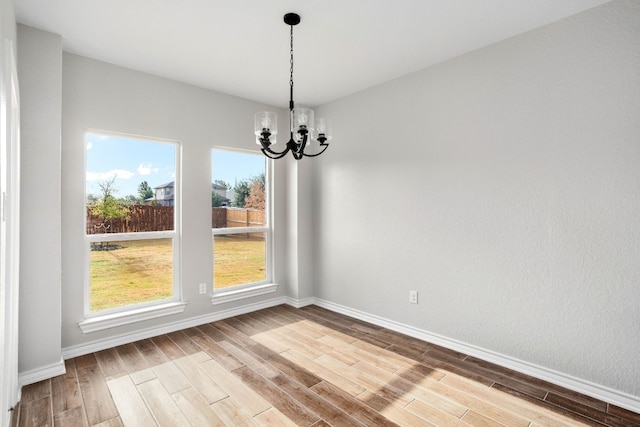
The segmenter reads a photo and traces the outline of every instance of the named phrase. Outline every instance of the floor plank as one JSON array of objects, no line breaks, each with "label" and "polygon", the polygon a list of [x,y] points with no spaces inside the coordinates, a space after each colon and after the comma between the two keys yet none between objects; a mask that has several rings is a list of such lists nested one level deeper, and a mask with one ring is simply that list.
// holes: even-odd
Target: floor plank
[{"label": "floor plank", "polygon": [[243,365],[240,361],[223,348],[218,343],[208,336],[203,334],[199,334],[191,337],[191,339],[205,351],[210,356],[216,359],[229,370],[237,369]]},{"label": "floor plank", "polygon": [[293,397],[289,395],[273,383],[246,366],[234,371],[240,375],[241,379],[288,418],[298,425],[310,425],[319,420],[319,416],[301,404]]},{"label": "floor plank", "polygon": [[366,404],[337,387],[323,381],[313,386],[312,390],[334,405],[366,425],[385,427],[394,427],[399,425],[386,418]]},{"label": "floor plank", "polygon": [[21,427],[36,426],[53,426],[53,414],[51,408],[51,395],[46,395],[48,396],[30,400],[21,404],[20,413],[20,417],[18,425]]},{"label": "floor plank", "polygon": [[117,347],[116,350],[126,369],[128,373],[134,373],[142,370],[151,367],[151,363],[145,359],[141,353],[138,350],[135,343],[131,343],[123,345]]},{"label": "floor plank", "polygon": [[105,377],[109,378],[123,375],[127,374],[127,369],[115,348],[112,348],[101,351],[94,353],[94,355]]},{"label": "floor plank", "polygon": [[235,426],[239,427],[250,426],[259,426],[259,424],[254,420],[252,415],[242,406],[234,401],[230,396],[224,399],[219,401],[211,406],[214,410],[227,426]]},{"label": "floor plank", "polygon": [[204,373],[200,368],[198,363],[190,355],[183,358],[173,361],[197,391],[204,397],[208,404],[214,403],[227,397],[229,395],[218,384]]},{"label": "floor plank", "polygon": [[86,418],[86,415],[82,406],[79,406],[74,408],[62,411],[55,413],[54,418],[54,426],[59,427],[81,427],[90,426]]},{"label": "floor plank", "polygon": [[222,420],[199,393],[193,388],[189,388],[176,393],[172,396],[176,403],[183,413],[188,419],[190,424],[194,426],[200,426],[205,427],[223,425],[224,423]]},{"label": "floor plank", "polygon": [[154,416],[158,425],[167,427],[180,426],[185,426],[189,424],[188,420],[163,386],[157,378],[138,385],[137,389],[144,399],[147,406]]},{"label": "floor plank", "polygon": [[333,426],[358,427],[365,426],[361,423],[311,390],[293,379],[285,375],[281,375],[275,378],[275,383],[284,391],[291,396],[295,396],[295,399],[307,408],[320,416],[322,420]]},{"label": "floor plank", "polygon": [[236,376],[227,370],[215,360],[211,359],[200,364],[202,370],[219,384],[231,398],[238,402],[241,402],[244,408],[253,416],[269,409],[272,405],[246,385]]},{"label": "floor plank", "polygon": [[356,396],[365,390],[365,388],[351,381],[320,364],[308,358],[294,350],[289,350],[281,355],[301,367],[307,370],[323,380],[343,390],[352,396]]},{"label": "floor plank", "polygon": [[109,381],[108,385],[112,395],[118,408],[118,413],[122,421],[127,427],[148,426],[153,426],[157,425],[153,416],[147,407],[137,388],[129,376],[122,376]]},{"label": "floor plank", "polygon": [[134,344],[140,353],[140,354],[150,366],[154,366],[165,363],[169,360],[159,348],[154,344],[152,340],[148,339],[142,340],[135,343]]},{"label": "floor plank", "polygon": [[185,354],[179,346],[174,342],[166,335],[162,335],[160,336],[151,338],[151,340],[164,354],[169,360],[173,360],[185,356]]},{"label": "floor plank", "polygon": [[87,415],[88,422],[92,425],[108,420],[119,415],[112,397],[112,395],[109,391],[106,380],[103,374],[100,370],[97,364],[82,368],[77,369],[77,374],[79,383],[83,398],[85,410]]},{"label": "floor plank", "polygon": [[427,421],[415,415],[409,411],[404,410],[404,405],[401,405],[369,391],[364,391],[358,398],[387,418],[399,425],[406,426],[438,426],[435,424]]},{"label": "floor plank", "polygon": [[259,414],[254,418],[261,426],[268,427],[276,426],[283,427],[294,427],[297,425],[294,423],[275,408],[270,408],[270,409]]},{"label": "floor plank", "polygon": [[54,413],[60,413],[68,410],[75,409],[82,406],[83,402],[75,367],[75,363],[72,359],[65,361],[66,374],[51,379],[52,409]]},{"label": "floor plank", "polygon": [[[405,409],[428,422],[430,422],[442,427],[448,426],[453,427],[466,425],[459,417],[457,417],[452,415],[433,406],[426,402],[416,399],[406,406]],[[467,409],[461,416],[465,415]]]},{"label": "floor plank", "polygon": [[167,362],[160,365],[155,366],[151,368],[154,373],[156,378],[161,382],[162,386],[166,389],[169,394],[173,394],[191,387],[192,386],[188,379],[180,370],[175,363]]}]

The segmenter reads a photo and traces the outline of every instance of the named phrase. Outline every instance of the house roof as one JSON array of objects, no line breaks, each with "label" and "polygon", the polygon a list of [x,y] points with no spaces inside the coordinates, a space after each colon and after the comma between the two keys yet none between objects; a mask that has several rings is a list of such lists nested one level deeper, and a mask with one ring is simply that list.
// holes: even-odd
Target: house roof
[{"label": "house roof", "polygon": [[154,187],[154,189],[167,188],[173,188],[174,186],[174,181]]},{"label": "house roof", "polygon": [[[172,188],[175,186],[175,182],[173,181],[171,182],[154,187],[154,189],[167,188]],[[227,190],[227,188],[221,185],[215,183],[211,183],[212,189],[219,190]]]}]

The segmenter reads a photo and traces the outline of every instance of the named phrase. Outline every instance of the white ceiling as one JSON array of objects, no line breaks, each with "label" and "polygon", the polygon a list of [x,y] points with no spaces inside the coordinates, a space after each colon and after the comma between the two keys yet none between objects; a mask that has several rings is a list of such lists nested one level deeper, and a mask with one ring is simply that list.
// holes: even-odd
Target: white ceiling
[{"label": "white ceiling", "polygon": [[289,68],[289,28],[281,19],[286,12],[297,12],[303,21],[294,28],[294,88],[296,105],[315,106],[384,82],[599,5],[610,0],[14,0],[18,22],[62,35],[66,51],[226,93],[286,108],[288,104]]}]

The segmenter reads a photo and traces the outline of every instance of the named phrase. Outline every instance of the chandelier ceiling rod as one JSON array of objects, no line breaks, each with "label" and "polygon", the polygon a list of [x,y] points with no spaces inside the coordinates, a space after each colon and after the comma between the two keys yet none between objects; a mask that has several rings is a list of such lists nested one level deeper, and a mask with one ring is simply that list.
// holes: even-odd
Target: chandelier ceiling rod
[{"label": "chandelier ceiling rod", "polygon": [[293,94],[293,85],[294,87],[293,74],[294,63],[293,52],[293,27],[299,23],[300,19],[299,15],[293,13],[289,13],[284,16],[284,22],[290,26],[290,79],[289,83],[290,85],[290,91],[289,110],[293,111],[294,107]]},{"label": "chandelier ceiling rod", "polygon": [[[272,112],[260,112],[255,115],[254,132],[256,136],[256,143],[261,146],[261,150],[265,156],[274,159],[283,158],[289,151],[297,161],[304,157],[316,157],[323,153],[329,145],[328,141],[332,138],[329,121],[321,118],[314,121],[314,113],[312,109],[306,108],[295,108],[293,97],[293,88],[294,84],[293,75],[293,27],[300,23],[300,16],[295,13],[288,13],[284,15],[284,23],[290,26],[290,92],[289,109],[290,127],[289,132],[290,138],[283,151],[277,152],[271,149],[271,145],[276,144],[277,126],[277,115]],[[315,149],[316,153],[306,153],[305,149],[314,143],[315,141],[319,147]]]}]

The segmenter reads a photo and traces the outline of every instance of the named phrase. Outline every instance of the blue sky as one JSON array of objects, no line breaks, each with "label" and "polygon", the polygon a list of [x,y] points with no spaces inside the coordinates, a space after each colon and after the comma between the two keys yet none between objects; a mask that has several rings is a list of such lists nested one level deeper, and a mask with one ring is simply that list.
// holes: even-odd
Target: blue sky
[{"label": "blue sky", "polygon": [[[175,157],[177,145],[169,143],[159,143],[155,141],[146,141],[123,136],[103,135],[92,133],[86,133],[86,193],[98,195],[100,191],[99,183],[117,176],[113,187],[117,190],[116,197],[124,197],[128,195],[138,195],[138,185],[145,180],[152,188],[175,180]],[[214,150],[211,161],[213,178],[224,180],[233,186],[236,182],[245,179],[249,179],[265,171],[265,158],[260,152],[256,155],[222,150]]]}]

